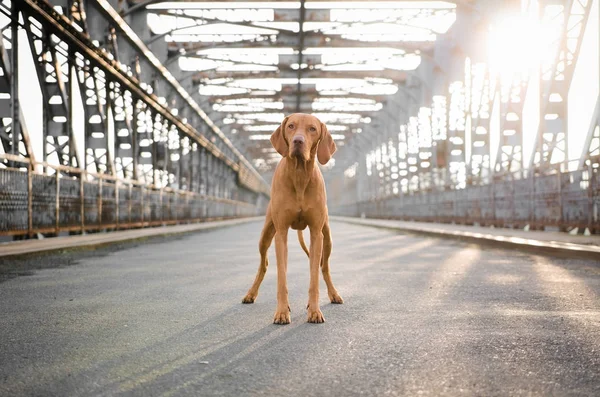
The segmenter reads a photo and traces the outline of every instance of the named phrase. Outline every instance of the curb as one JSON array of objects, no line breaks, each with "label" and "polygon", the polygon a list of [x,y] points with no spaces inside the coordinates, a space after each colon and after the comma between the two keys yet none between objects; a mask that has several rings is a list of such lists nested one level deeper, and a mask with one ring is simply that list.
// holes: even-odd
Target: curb
[{"label": "curb", "polygon": [[419,226],[409,227],[398,225],[383,224],[380,220],[333,216],[329,216],[331,220],[353,224],[410,233],[412,234],[457,240],[481,245],[494,246],[502,248],[517,249],[524,251],[532,252],[540,255],[565,256],[572,258],[579,258],[594,259],[600,262],[600,246],[587,245],[555,241],[544,241],[519,237],[503,236],[476,232],[456,231],[451,232],[446,230],[438,229],[433,226],[429,227],[425,226],[421,227]]},{"label": "curb", "polygon": [[26,240],[11,242],[0,244],[0,258],[3,258],[54,251],[65,249],[78,248],[107,245],[114,243],[137,240],[151,237],[182,234],[205,230],[210,230],[243,224],[260,220],[264,220],[264,216],[244,218],[169,226],[154,227],[138,229],[134,229],[102,233],[98,233],[73,236],[53,237],[40,240]]}]

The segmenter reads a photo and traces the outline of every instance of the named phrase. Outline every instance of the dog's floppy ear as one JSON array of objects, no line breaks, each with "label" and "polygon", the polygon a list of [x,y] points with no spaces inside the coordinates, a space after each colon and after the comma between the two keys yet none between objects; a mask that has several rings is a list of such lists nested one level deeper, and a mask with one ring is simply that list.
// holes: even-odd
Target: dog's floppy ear
[{"label": "dog's floppy ear", "polygon": [[280,154],[284,157],[286,157],[288,153],[288,145],[284,137],[286,124],[289,117],[285,117],[281,124],[271,136],[270,141],[272,145],[277,151]]},{"label": "dog's floppy ear", "polygon": [[327,164],[327,163],[335,152],[336,150],[336,146],[331,135],[328,130],[325,124],[321,122],[321,136],[319,144],[317,151],[317,157],[319,162],[323,165]]}]

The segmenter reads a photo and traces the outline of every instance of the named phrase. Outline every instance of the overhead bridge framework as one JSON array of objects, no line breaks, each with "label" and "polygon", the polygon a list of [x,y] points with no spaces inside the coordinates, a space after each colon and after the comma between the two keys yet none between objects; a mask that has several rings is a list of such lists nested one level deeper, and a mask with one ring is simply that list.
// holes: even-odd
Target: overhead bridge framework
[{"label": "overhead bridge framework", "polygon": [[548,227],[600,233],[600,65],[599,2],[594,0],[544,1],[469,2],[471,7],[458,6],[456,21],[448,34],[439,36],[434,48],[393,96],[394,102],[359,135],[355,135],[343,149],[332,172],[328,174],[329,184],[330,212],[343,215],[544,229]]},{"label": "overhead bridge framework", "polygon": [[333,134],[339,150],[325,170],[331,214],[522,227],[600,231],[600,0],[417,1],[259,1],[55,0],[0,0],[0,234],[27,235],[147,226],[263,213],[268,199],[270,177],[280,157],[267,140],[286,114],[298,111],[317,114]]},{"label": "overhead bridge framework", "polygon": [[[268,185],[223,133],[208,117],[192,97],[144,44],[107,1],[63,1],[24,0],[0,3],[0,11],[4,14],[2,30],[0,90],[3,120],[0,132],[3,152],[0,156],[0,234],[32,234],[41,232],[80,231],[108,228],[121,228],[257,214],[263,211],[268,195]],[[30,84],[17,76],[22,67],[20,46],[28,46],[42,95],[41,140],[41,158],[36,155],[29,128],[33,123],[23,115],[27,103],[19,100],[19,84]]]}]

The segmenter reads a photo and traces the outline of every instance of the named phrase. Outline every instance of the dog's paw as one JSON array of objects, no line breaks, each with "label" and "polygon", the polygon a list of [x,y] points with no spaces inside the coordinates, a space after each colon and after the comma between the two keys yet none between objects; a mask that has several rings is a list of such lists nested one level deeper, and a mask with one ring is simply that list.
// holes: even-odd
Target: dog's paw
[{"label": "dog's paw", "polygon": [[291,318],[289,309],[285,311],[276,311],[274,317],[273,323],[276,324],[288,324],[291,322]]},{"label": "dog's paw", "polygon": [[324,323],[325,321],[324,317],[320,309],[313,310],[309,307],[308,312],[307,322],[312,323]]},{"label": "dog's paw", "polygon": [[336,292],[334,293],[329,295],[330,300],[332,304],[343,304],[344,302],[342,297]]},{"label": "dog's paw", "polygon": [[258,295],[248,294],[243,298],[242,303],[247,304],[249,304],[254,303]]}]

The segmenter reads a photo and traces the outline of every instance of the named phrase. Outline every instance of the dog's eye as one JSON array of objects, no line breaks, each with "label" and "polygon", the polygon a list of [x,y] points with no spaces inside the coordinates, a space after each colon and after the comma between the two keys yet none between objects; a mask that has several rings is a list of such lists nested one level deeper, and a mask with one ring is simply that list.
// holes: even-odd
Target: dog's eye
[{"label": "dog's eye", "polygon": [[294,129],[295,127],[295,125],[293,124],[289,124],[288,127],[290,129]]},{"label": "dog's eye", "polygon": [[316,132],[316,128],[311,126],[309,129],[310,132]]}]

